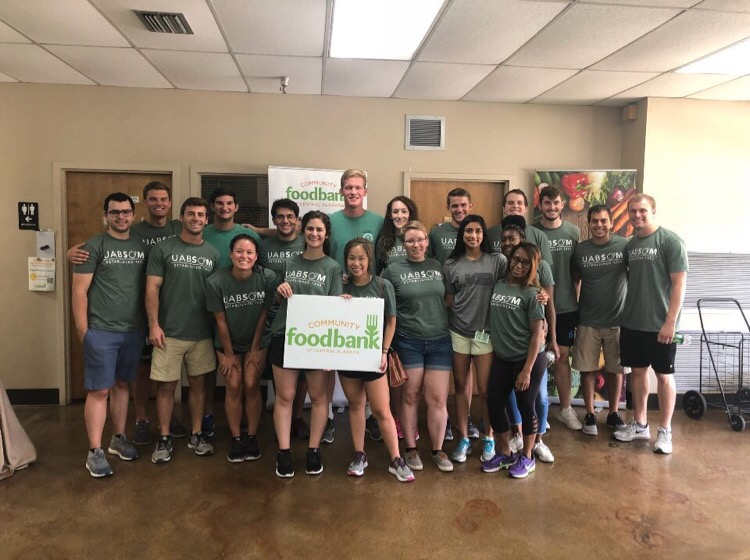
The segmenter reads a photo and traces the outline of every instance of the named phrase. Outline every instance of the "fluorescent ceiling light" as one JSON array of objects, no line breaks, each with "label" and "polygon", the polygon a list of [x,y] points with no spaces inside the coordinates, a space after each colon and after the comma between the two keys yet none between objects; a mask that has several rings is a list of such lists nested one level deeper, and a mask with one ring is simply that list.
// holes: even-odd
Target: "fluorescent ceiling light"
[{"label": "fluorescent ceiling light", "polygon": [[676,71],[680,73],[719,74],[724,75],[739,75],[750,74],[750,40],[745,40],[737,44],[714,54],[692,63]]},{"label": "fluorescent ceiling light", "polygon": [[336,58],[380,59],[391,60],[408,60],[412,58],[443,4],[443,0],[335,0],[330,50],[330,56]]}]

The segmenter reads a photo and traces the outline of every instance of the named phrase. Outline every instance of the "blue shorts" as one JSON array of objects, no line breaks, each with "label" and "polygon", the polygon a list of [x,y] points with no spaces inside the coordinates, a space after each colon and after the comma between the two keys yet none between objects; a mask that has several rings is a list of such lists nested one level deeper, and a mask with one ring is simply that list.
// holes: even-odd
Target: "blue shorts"
[{"label": "blue shorts", "polygon": [[86,332],[83,341],[84,367],[85,376],[84,389],[90,391],[109,389],[114,386],[116,379],[130,383],[135,381],[138,366],[145,338],[143,329],[139,328],[124,332],[116,332],[90,328]]},{"label": "blue shorts", "polygon": [[391,344],[396,350],[405,369],[423,369],[428,370],[451,371],[453,364],[453,354],[452,343],[450,335],[435,340],[421,340],[397,334]]}]

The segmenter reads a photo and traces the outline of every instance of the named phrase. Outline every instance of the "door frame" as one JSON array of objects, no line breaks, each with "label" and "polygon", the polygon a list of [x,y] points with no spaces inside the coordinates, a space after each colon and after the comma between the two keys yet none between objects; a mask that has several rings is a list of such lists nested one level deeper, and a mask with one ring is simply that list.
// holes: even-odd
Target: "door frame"
[{"label": "door frame", "polygon": [[70,268],[66,258],[68,246],[66,177],[68,171],[89,172],[135,173],[168,173],[172,175],[172,198],[181,200],[187,195],[183,192],[184,188],[180,180],[180,166],[173,164],[150,164],[152,165],[53,162],[52,172],[54,231],[58,232],[55,249],[56,261],[61,264],[57,269],[56,319],[57,323],[56,336],[56,344],[57,348],[55,366],[60,405],[71,404],[69,343],[71,334],[69,327],[70,288],[68,278]]},{"label": "door frame", "polygon": [[403,173],[403,191],[405,196],[410,197],[411,180],[424,181],[443,181],[448,182],[452,181],[467,182],[483,182],[502,183],[507,186],[508,191],[516,188],[515,183],[515,176],[511,174],[476,174],[454,173],[428,172],[413,172],[409,171]]}]

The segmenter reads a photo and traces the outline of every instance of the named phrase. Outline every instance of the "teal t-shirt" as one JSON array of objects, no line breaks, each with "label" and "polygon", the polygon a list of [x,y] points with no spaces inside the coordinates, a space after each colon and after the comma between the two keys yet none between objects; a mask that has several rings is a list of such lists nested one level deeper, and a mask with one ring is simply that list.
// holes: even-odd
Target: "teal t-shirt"
[{"label": "teal t-shirt", "polygon": [[[243,280],[237,279],[232,273],[231,268],[222,268],[218,270],[208,279],[206,289],[206,300],[207,310],[213,313],[224,312],[226,319],[234,353],[244,353],[250,350],[260,314],[264,308],[268,309],[275,296],[275,290],[277,285],[276,274],[269,269],[257,266],[251,277]],[[214,325],[214,344],[217,349],[222,350],[222,343],[219,337],[218,330]]]},{"label": "teal t-shirt", "polygon": [[[330,215],[331,226],[330,241],[332,251],[331,255],[340,266],[345,270],[344,251],[347,242],[356,237],[362,237],[368,240],[374,244],[380,234],[383,223],[383,218],[375,213],[368,210],[361,216],[354,218],[346,216],[342,209]],[[374,261],[370,267],[372,274],[376,270]]]},{"label": "teal t-shirt", "polygon": [[212,246],[204,241],[201,245],[195,245],[184,242],[180,237],[173,237],[157,245],[153,248],[149,257],[146,272],[148,276],[156,276],[164,278],[159,295],[159,323],[166,336],[183,340],[203,340],[212,336],[212,318],[206,307],[206,280],[218,268],[219,252]]},{"label": "teal t-shirt", "polygon": [[392,284],[384,279],[373,276],[370,282],[363,286],[355,286],[351,280],[343,287],[343,293],[348,294],[355,298],[377,298],[384,299],[384,318],[396,316],[397,312],[396,309],[395,292]]},{"label": "teal t-shirt", "polygon": [[522,361],[527,357],[531,338],[531,321],[544,320],[544,310],[542,306],[536,299],[537,289],[533,287],[525,288],[510,284],[505,280],[500,280],[494,287],[490,303],[490,322],[491,342],[494,352],[499,358],[510,361]]},{"label": "teal t-shirt", "polygon": [[434,259],[438,260],[443,265],[446,260],[455,248],[459,228],[453,226],[451,222],[444,222],[432,228],[429,233],[429,248]]},{"label": "teal t-shirt", "polygon": [[234,237],[240,234],[245,234],[255,239],[258,244],[259,252],[262,252],[262,244],[260,236],[251,229],[236,224],[231,230],[223,231],[217,230],[212,223],[206,227],[203,232],[203,239],[215,248],[220,254],[219,267],[223,268],[231,266],[231,261],[229,257],[230,251],[230,244]]},{"label": "teal t-shirt", "polygon": [[[341,266],[331,258],[327,256],[313,260],[306,259],[300,254],[290,258],[286,264],[284,272],[279,282],[286,282],[291,285],[293,294],[329,296],[338,296],[342,294],[343,284],[342,280],[343,274]],[[277,313],[270,328],[273,336],[283,335],[286,329],[286,319],[288,303],[288,299],[282,299]]]},{"label": "teal t-shirt", "polygon": [[[684,241],[676,234],[660,226],[654,233],[645,237],[632,237],[626,247],[626,260],[628,268],[628,289],[621,324],[629,329],[650,332],[658,332],[666,319],[672,285],[670,273],[689,271],[687,251]],[[679,315],[676,328],[679,329]]]},{"label": "teal t-shirt", "polygon": [[[545,233],[531,225],[527,225],[525,232],[527,241],[535,245],[540,249],[542,260],[552,266],[552,255],[549,246],[549,242]],[[488,229],[488,238],[492,252],[501,253],[501,242],[503,229],[502,225],[497,225]]]},{"label": "teal t-shirt", "polygon": [[572,279],[571,267],[573,252],[580,239],[580,231],[578,227],[568,222],[563,221],[560,227],[553,229],[546,228],[540,222],[534,223],[534,227],[542,231],[547,237],[549,246],[552,256],[552,267],[555,283],[554,301],[557,314],[574,312],[578,310],[578,305],[575,286]]},{"label": "teal t-shirt", "polygon": [[145,221],[142,221],[132,226],[131,231],[141,238],[142,242],[146,247],[146,255],[148,259],[150,251],[153,246],[173,237],[180,235],[182,228],[182,222],[178,220],[167,221],[165,226],[160,227],[154,226]]},{"label": "teal t-shirt", "polygon": [[609,241],[602,245],[597,245],[590,239],[579,243],[574,250],[573,263],[581,278],[579,306],[579,325],[595,328],[610,328],[619,326],[627,292],[627,276],[624,252],[629,240],[614,234]]},{"label": "teal t-shirt", "polygon": [[83,249],[90,253],[86,262],[74,267],[74,273],[94,274],[88,292],[88,327],[117,332],[124,332],[137,328],[143,328],[145,324],[144,307],[144,297],[146,258],[146,248],[139,237],[132,235],[126,240],[116,239],[106,232],[101,232],[86,242]]},{"label": "teal t-shirt", "polygon": [[305,250],[304,238],[300,235],[291,241],[282,240],[275,236],[271,236],[263,239],[261,248],[260,259],[260,263],[262,266],[270,269],[278,275],[283,274],[285,262],[292,257],[300,254]]},{"label": "teal t-shirt", "polygon": [[405,260],[393,262],[384,272],[382,277],[392,283],[395,291],[397,308],[397,334],[420,340],[432,340],[449,336],[447,313],[444,301],[445,289],[441,264],[432,258],[419,262]]}]

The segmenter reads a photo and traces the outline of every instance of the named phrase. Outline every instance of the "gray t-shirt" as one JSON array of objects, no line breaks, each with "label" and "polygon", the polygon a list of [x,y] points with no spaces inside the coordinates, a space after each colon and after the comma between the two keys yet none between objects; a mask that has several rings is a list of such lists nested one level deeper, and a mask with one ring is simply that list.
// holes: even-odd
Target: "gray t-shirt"
[{"label": "gray t-shirt", "polygon": [[455,248],[459,228],[453,226],[451,222],[444,222],[432,228],[429,234],[429,249],[434,259],[438,260],[442,265]]},{"label": "gray t-shirt", "polygon": [[609,328],[619,326],[627,292],[627,277],[624,251],[629,239],[614,235],[604,245],[597,245],[590,239],[579,243],[574,250],[573,265],[578,271],[581,281],[579,308],[579,325],[597,328]]},{"label": "gray t-shirt", "polygon": [[260,264],[265,267],[270,269],[278,275],[283,274],[285,263],[292,257],[301,254],[305,248],[304,240],[302,236],[298,236],[294,239],[290,241],[282,240],[275,236],[270,236],[267,238],[263,239],[260,252]]},{"label": "gray t-shirt", "polygon": [[[684,241],[676,234],[660,226],[655,232],[648,236],[631,238],[626,248],[626,260],[628,267],[628,289],[621,324],[629,329],[650,332],[658,332],[666,319],[672,285],[670,273],[689,271],[687,251]],[[679,329],[679,315],[676,328]]]},{"label": "gray t-shirt", "polygon": [[371,281],[367,284],[363,286],[357,286],[350,280],[343,288],[343,293],[348,294],[355,298],[377,298],[384,299],[384,318],[396,316],[396,309],[395,292],[392,284],[388,281],[384,279],[376,277],[372,277]]},{"label": "gray t-shirt", "polygon": [[379,247],[376,244],[376,261],[378,265],[378,269],[381,271],[395,261],[406,259],[406,254],[402,239],[398,235],[394,240],[394,245],[387,253],[387,255],[383,255]]},{"label": "gray t-shirt", "polygon": [[544,309],[536,299],[537,291],[534,287],[524,288],[510,284],[505,280],[498,281],[493,290],[490,306],[490,320],[491,342],[494,352],[499,358],[510,361],[524,361],[528,353],[531,336],[531,321],[544,319]]},{"label": "gray t-shirt", "polygon": [[578,308],[575,286],[572,280],[571,267],[573,252],[580,239],[580,231],[578,227],[568,222],[563,221],[560,227],[552,229],[546,228],[539,222],[532,225],[546,234],[553,260],[552,267],[555,283],[554,301],[557,314],[576,312]]},{"label": "gray t-shirt", "polygon": [[[542,259],[552,266],[552,255],[549,246],[549,242],[545,233],[528,224],[525,230],[526,240],[535,245],[540,249]],[[497,225],[488,229],[488,238],[492,251],[497,253],[501,252],[501,242],[503,229],[502,225]]]},{"label": "gray t-shirt", "polygon": [[173,237],[180,235],[182,228],[182,222],[178,220],[167,221],[166,226],[160,227],[154,226],[145,221],[142,221],[132,226],[131,231],[141,238],[146,248],[146,257],[148,258],[150,250],[153,246]]},{"label": "gray t-shirt", "polygon": [[453,302],[448,311],[449,326],[451,330],[463,336],[473,338],[477,331],[489,331],[489,304],[494,284],[501,277],[505,274],[507,266],[507,260],[504,255],[497,253],[489,254],[481,253],[478,260],[470,260],[464,255],[457,259],[448,259],[443,267],[446,293],[453,295]]}]

